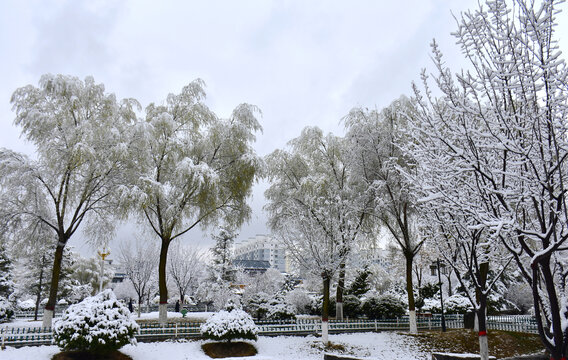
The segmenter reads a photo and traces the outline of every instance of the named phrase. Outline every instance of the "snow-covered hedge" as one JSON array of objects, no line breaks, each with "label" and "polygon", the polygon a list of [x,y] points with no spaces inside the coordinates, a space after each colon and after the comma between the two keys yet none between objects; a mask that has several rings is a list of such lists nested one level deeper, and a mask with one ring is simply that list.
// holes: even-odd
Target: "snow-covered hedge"
[{"label": "snow-covered hedge", "polygon": [[201,334],[208,339],[230,341],[234,339],[246,339],[255,340],[257,339],[258,329],[251,316],[244,311],[239,309],[233,309],[230,311],[223,310],[211,316],[205,323],[201,325]]},{"label": "snow-covered hedge", "polygon": [[54,324],[54,337],[56,345],[65,350],[73,350],[88,351],[94,353],[106,353],[118,349],[127,344],[137,344],[134,336],[139,327],[135,321],[131,320],[128,308],[117,300],[112,290],[106,290],[94,296],[86,298],[82,302],[70,306],[64,313],[61,319]]},{"label": "snow-covered hedge", "polygon": [[[275,301],[270,303],[269,310],[268,308],[267,318],[271,320],[295,320],[296,318],[295,313],[295,309],[292,305],[288,304],[282,299],[280,298]],[[278,302],[280,300],[283,302]]]},{"label": "snow-covered hedge", "polygon": [[0,323],[8,321],[11,319],[14,313],[12,306],[8,300],[4,297],[0,296]]},{"label": "snow-covered hedge", "polygon": [[[444,312],[447,314],[463,314],[469,311],[473,310],[472,306],[468,298],[460,294],[455,294],[449,297],[444,298]],[[425,300],[425,304],[422,309],[424,311],[429,311],[433,313],[441,313],[440,301],[439,296],[438,298],[428,299]]]},{"label": "snow-covered hedge", "polygon": [[32,299],[25,299],[27,300],[19,301],[17,302],[18,308],[22,311],[31,311],[35,310],[35,301]]},{"label": "snow-covered hedge", "polygon": [[462,295],[458,294],[454,294],[446,299],[444,299],[444,304],[446,313],[451,314],[463,314],[469,311],[473,310],[471,303],[468,298]]}]

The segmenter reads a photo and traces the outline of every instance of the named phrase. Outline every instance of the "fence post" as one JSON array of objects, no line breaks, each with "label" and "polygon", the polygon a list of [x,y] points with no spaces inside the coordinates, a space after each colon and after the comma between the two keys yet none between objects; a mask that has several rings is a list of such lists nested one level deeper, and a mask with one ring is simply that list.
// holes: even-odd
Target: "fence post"
[{"label": "fence post", "polygon": [[176,321],[175,326],[175,338],[179,337],[178,336],[178,324]]},{"label": "fence post", "polygon": [[428,329],[430,330],[432,329],[431,318],[430,316],[428,319]]},{"label": "fence post", "polygon": [[378,331],[378,326],[376,318],[374,321],[375,331]]},{"label": "fence post", "polygon": [[0,330],[2,334],[2,340],[1,349],[4,350],[5,348],[5,340],[6,332],[4,330],[6,329],[0,329]]}]

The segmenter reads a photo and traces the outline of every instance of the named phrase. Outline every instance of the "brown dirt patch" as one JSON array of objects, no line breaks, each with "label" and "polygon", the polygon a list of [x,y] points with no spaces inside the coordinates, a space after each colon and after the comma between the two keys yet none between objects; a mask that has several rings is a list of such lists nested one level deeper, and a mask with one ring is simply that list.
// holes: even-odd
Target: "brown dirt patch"
[{"label": "brown dirt patch", "polygon": [[124,354],[119,351],[114,351],[103,355],[99,354],[95,354],[83,351],[64,351],[66,352],[61,352],[53,356],[51,360],[134,360],[129,356]]},{"label": "brown dirt patch", "polygon": [[[418,344],[423,350],[431,352],[474,353],[479,353],[479,345],[477,333],[468,329],[450,329],[444,333],[440,331],[425,331],[415,335],[404,333],[403,335],[410,336],[418,340]],[[502,358],[539,353],[543,352],[544,348],[538,335],[494,330],[488,331],[489,354],[498,358]]]},{"label": "brown dirt patch", "polygon": [[206,355],[212,358],[241,357],[252,356],[257,355],[257,350],[252,344],[243,342],[216,342],[212,343],[206,343],[201,346]]}]

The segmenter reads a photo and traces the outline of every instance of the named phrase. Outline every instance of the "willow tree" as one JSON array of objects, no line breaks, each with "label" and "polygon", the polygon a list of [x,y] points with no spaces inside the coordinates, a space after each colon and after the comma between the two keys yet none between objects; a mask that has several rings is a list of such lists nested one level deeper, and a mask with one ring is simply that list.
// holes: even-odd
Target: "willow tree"
[{"label": "willow tree", "polygon": [[245,200],[251,193],[252,186],[259,173],[261,162],[250,145],[255,139],[254,133],[262,129],[254,114],[258,110],[253,105],[241,104],[235,109],[229,119],[219,119],[203,102],[205,95],[202,81],[197,80],[184,87],[180,94],[169,94],[163,105],[150,104],[146,109],[146,117],[137,124],[132,149],[133,161],[128,188],[124,195],[131,200],[131,208],[161,241],[159,265],[160,323],[167,320],[167,303],[166,270],[168,249],[172,241],[182,236],[198,225],[204,228],[222,221],[230,226],[237,227],[250,216],[250,209]]},{"label": "willow tree", "polygon": [[348,132],[346,136],[350,143],[350,163],[353,170],[362,180],[366,185],[366,190],[374,200],[374,217],[380,225],[385,226],[389,231],[397,247],[402,253],[405,259],[406,271],[406,287],[408,299],[410,320],[410,332],[417,333],[417,328],[413,280],[413,263],[414,259],[422,247],[425,239],[420,233],[419,218],[416,203],[416,195],[413,184],[406,179],[405,172],[413,168],[414,160],[408,154],[401,151],[400,146],[407,141],[403,131],[406,126],[406,118],[413,115],[413,108],[408,98],[402,97],[381,111],[371,111],[360,108],[353,109],[345,118]]},{"label": "willow tree", "polygon": [[346,259],[354,243],[358,240],[367,221],[370,207],[369,200],[358,178],[351,176],[345,161],[346,145],[344,139],[331,135],[324,136],[320,128],[304,128],[300,137],[289,141],[290,151],[277,150],[266,158],[268,175],[271,184],[265,195],[269,202],[267,207],[270,225],[275,234],[283,241],[291,255],[302,268],[322,277],[324,301],[322,318],[325,343],[327,341],[330,280],[338,272],[344,271]]},{"label": "willow tree", "polygon": [[45,307],[43,325],[50,326],[57,297],[63,251],[72,237],[80,228],[93,239],[106,240],[112,233],[117,206],[117,188],[125,171],[125,159],[128,154],[128,123],[135,118],[133,107],[137,104],[131,100],[118,101],[113,94],[106,94],[103,84],[96,84],[91,76],[82,81],[75,77],[59,75],[42,75],[38,87],[30,85],[17,89],[11,99],[16,115],[14,123],[22,128],[22,136],[35,145],[36,154],[33,158],[5,149],[0,150],[1,221],[5,224],[12,223],[24,228],[40,222],[51,231],[52,238],[44,241],[56,241],[48,302]]}]

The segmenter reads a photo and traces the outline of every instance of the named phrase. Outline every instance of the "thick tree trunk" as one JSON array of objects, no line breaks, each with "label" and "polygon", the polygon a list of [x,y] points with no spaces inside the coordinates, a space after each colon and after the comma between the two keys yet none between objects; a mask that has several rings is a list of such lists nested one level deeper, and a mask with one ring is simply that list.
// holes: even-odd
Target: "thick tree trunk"
[{"label": "thick tree trunk", "polygon": [[409,313],[410,328],[409,329],[410,333],[416,334],[418,332],[417,327],[415,307],[415,301],[413,291],[412,273],[413,261],[413,256],[409,254],[405,255],[406,263],[406,287],[408,295]]},{"label": "thick tree trunk", "polygon": [[343,297],[345,282],[345,263],[341,263],[340,266],[338,281],[338,284],[336,292],[336,320],[343,320]]},{"label": "thick tree trunk", "polygon": [[64,249],[67,239],[60,237],[59,241],[56,248],[52,273],[49,296],[47,304],[46,304],[43,316],[43,327],[51,327],[56,303],[59,282]]},{"label": "thick tree trunk", "polygon": [[159,307],[159,323],[163,324],[167,323],[167,304],[168,300],[166,276],[167,254],[170,242],[170,240],[162,238],[162,242],[160,254],[159,267],[159,296],[160,300]]},{"label": "thick tree trunk", "polygon": [[479,329],[478,333],[479,335],[480,357],[481,360],[488,360],[489,356],[488,343],[486,321],[486,296],[482,296],[479,308],[477,312],[477,316]]},{"label": "thick tree trunk", "polygon": [[329,314],[330,292],[330,277],[326,274],[322,274],[323,282],[323,293],[322,316],[322,340],[325,346],[328,344],[328,331],[329,327],[328,326]]},{"label": "thick tree trunk", "polygon": [[[532,276],[533,282],[532,287],[535,310],[535,317],[537,321],[538,328],[541,339],[552,339],[548,341],[542,340],[545,347],[551,354],[551,360],[562,360],[566,359],[567,345],[568,340],[564,335],[564,330],[561,323],[561,313],[554,281],[554,277],[550,269],[550,257],[539,260],[539,263],[533,265],[532,270]],[[542,311],[540,307],[542,292],[546,292],[548,296],[550,307],[550,323],[545,323],[541,315]],[[545,289],[539,289],[538,280],[541,277],[544,281]]]}]

